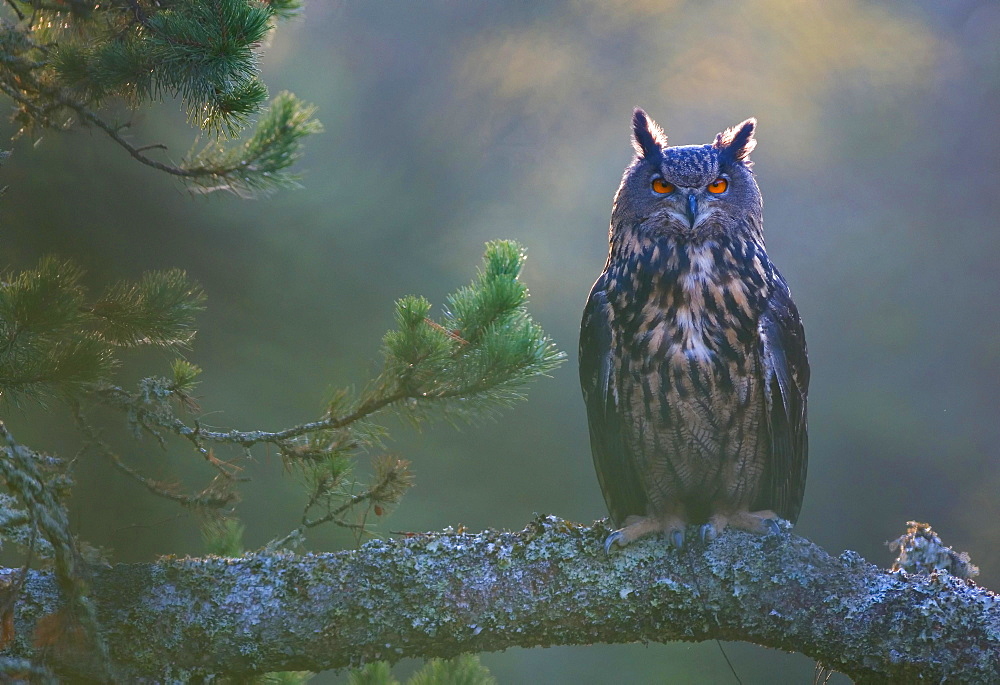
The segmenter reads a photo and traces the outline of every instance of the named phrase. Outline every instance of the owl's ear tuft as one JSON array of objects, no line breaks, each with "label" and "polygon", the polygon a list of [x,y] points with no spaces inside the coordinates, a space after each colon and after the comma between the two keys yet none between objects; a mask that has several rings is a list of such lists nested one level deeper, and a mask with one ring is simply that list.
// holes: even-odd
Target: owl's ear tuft
[{"label": "owl's ear tuft", "polygon": [[667,146],[667,138],[660,127],[640,108],[635,108],[633,115],[633,133],[632,144],[637,154],[642,158],[655,164],[659,164],[663,148]]},{"label": "owl's ear tuft", "polygon": [[755,118],[750,118],[736,126],[718,134],[713,146],[719,149],[722,157],[731,161],[747,161],[750,154],[756,146],[757,142],[754,138],[757,122]]}]

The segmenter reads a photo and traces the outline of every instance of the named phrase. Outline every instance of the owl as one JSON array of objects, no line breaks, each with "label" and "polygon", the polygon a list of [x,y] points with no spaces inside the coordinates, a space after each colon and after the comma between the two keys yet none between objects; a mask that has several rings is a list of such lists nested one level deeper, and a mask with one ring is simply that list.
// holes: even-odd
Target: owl
[{"label": "owl", "polygon": [[664,533],[669,544],[682,547],[688,525],[700,525],[701,540],[712,540],[728,527],[759,533],[778,532],[778,517],[794,523],[800,511],[807,468],[807,396],[809,371],[804,330],[786,283],[766,254],[762,228],[762,200],[749,157],[755,146],[756,120],[750,119],[717,135],[712,145],[670,146],[658,125],[639,108],[633,113],[633,160],[624,173],[612,207],[609,257],[588,298],[581,325],[579,367],[595,470],[616,530],[605,540],[605,552],[651,533]]}]

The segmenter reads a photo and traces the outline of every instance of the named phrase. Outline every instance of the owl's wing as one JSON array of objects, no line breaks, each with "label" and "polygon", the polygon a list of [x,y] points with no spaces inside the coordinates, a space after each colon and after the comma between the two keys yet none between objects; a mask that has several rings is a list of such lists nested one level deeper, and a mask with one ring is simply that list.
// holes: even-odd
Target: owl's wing
[{"label": "owl's wing", "polygon": [[807,397],[809,378],[809,369],[804,331],[796,308],[785,283],[779,280],[779,286],[772,295],[758,323],[759,349],[763,364],[767,422],[771,440],[771,453],[764,472],[757,508],[772,509],[782,517],[794,523],[797,519],[801,506],[806,478],[808,446],[807,437]]},{"label": "owl's wing", "polygon": [[581,328],[579,359],[580,379],[587,411],[592,453],[600,486],[613,521],[620,526],[628,515],[645,515],[647,503],[645,493],[638,475],[636,460],[626,445],[619,402],[617,374],[619,363],[614,354],[613,312],[604,289],[604,275],[593,286],[584,312]]}]

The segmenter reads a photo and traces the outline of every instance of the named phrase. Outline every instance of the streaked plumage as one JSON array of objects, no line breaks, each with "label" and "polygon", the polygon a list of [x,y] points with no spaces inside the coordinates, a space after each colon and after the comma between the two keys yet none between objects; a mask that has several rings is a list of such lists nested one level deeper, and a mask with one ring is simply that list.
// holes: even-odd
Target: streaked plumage
[{"label": "streaked plumage", "polygon": [[621,528],[605,543],[623,545],[644,534],[661,531],[680,546],[686,524],[703,524],[702,536],[713,537],[728,525],[761,533],[773,528],[776,515],[795,523],[801,506],[807,463],[806,398],[809,374],[804,333],[786,284],[767,256],[763,241],[761,200],[748,157],[755,145],[753,119],[719,135],[712,145],[669,147],[660,129],[639,109],[633,119],[633,143],[637,154],[625,173],[612,210],[609,259],[593,288],[584,313],[580,344],[580,373],[596,470],[613,522]]}]

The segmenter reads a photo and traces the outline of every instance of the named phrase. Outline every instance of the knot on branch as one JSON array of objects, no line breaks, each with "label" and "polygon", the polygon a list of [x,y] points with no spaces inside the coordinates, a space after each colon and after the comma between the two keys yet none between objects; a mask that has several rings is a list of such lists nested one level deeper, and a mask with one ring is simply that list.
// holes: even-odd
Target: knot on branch
[{"label": "knot on branch", "polygon": [[932,529],[929,524],[915,521],[908,521],[908,527],[905,534],[887,544],[892,551],[899,553],[892,567],[892,571],[929,574],[939,571],[945,571],[954,576],[965,579],[973,578],[979,574],[979,568],[971,562],[969,554],[965,552],[957,552],[944,544],[940,538]]}]

